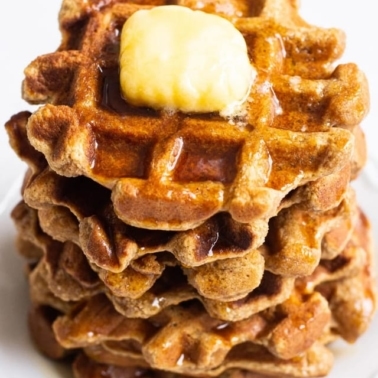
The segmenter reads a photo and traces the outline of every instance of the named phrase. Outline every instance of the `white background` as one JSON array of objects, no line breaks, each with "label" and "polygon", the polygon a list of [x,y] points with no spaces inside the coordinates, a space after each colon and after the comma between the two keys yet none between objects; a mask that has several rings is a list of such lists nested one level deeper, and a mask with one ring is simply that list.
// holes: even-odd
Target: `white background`
[{"label": "white background", "polygon": [[[11,207],[15,201],[21,177],[25,169],[25,165],[19,161],[8,145],[7,136],[2,126],[14,113],[32,108],[21,99],[21,82],[23,78],[23,70],[29,62],[39,55],[54,51],[60,42],[57,20],[60,0],[13,0],[3,1],[0,13],[0,76],[0,144],[0,377],[15,378],[54,378],[70,376],[58,367],[35,353],[28,339],[26,329],[27,288],[22,277],[22,261],[14,254],[13,242],[14,232],[8,216]],[[373,221],[375,237],[378,241],[378,141],[378,133],[377,129],[378,115],[377,99],[378,95],[378,24],[375,1],[369,0],[349,1],[343,0],[302,0],[301,13],[308,22],[321,26],[342,28],[347,34],[347,48],[342,61],[356,62],[365,72],[370,82],[371,100],[371,110],[363,125],[367,137],[370,159],[367,167],[356,185],[361,205]],[[336,346],[337,363],[330,378],[369,378],[378,377],[378,322],[376,318],[369,332],[354,346],[347,346],[341,343]]]}]

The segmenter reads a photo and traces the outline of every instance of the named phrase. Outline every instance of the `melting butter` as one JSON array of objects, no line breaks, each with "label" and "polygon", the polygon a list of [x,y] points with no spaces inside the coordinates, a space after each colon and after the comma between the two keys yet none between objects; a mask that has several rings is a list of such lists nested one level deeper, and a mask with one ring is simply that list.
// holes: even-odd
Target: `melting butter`
[{"label": "melting butter", "polygon": [[240,111],[240,106],[246,99],[257,73],[249,61],[246,43],[241,33],[227,20],[218,16],[180,6],[171,5],[155,7],[149,10],[140,10],[133,14],[124,24],[121,35],[120,66],[121,91],[125,100],[133,105],[195,113],[218,112],[223,115],[232,116],[234,112]]}]

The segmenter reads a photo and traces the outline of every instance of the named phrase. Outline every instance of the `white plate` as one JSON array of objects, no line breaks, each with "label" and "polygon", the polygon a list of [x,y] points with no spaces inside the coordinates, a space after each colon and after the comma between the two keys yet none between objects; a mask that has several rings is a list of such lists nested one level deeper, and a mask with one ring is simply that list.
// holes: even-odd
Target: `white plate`
[{"label": "white plate", "polygon": [[[9,217],[10,210],[19,199],[19,188],[25,165],[19,161],[8,146],[6,134],[2,129],[0,133],[0,170],[1,174],[0,197],[0,377],[15,378],[63,378],[72,376],[61,364],[55,364],[39,355],[34,349],[29,340],[26,323],[26,314],[28,306],[27,286],[23,274],[23,263],[16,253],[13,245],[15,232]],[[0,24],[0,67],[1,81],[0,102],[1,106],[0,123],[3,124],[13,114],[19,111],[32,108],[20,99],[20,88],[24,67],[38,55],[51,52],[58,46],[60,36],[57,27],[57,15],[61,0],[12,0],[2,4]],[[378,80],[378,55],[375,50],[378,27],[374,2],[370,0],[361,0],[357,3],[340,0],[302,0],[302,14],[308,22],[328,27],[339,27],[346,31],[348,44],[343,60],[356,62],[366,73],[370,82],[372,104],[377,103]],[[353,346],[340,342],[335,344],[336,364],[329,378],[378,378],[378,317],[376,317],[368,332]],[[355,185],[361,205],[373,223],[375,239],[378,240],[378,149],[374,145],[378,139],[378,130],[375,126],[378,122],[378,107],[373,107],[363,126],[367,136],[370,158],[369,163],[362,176]]]}]

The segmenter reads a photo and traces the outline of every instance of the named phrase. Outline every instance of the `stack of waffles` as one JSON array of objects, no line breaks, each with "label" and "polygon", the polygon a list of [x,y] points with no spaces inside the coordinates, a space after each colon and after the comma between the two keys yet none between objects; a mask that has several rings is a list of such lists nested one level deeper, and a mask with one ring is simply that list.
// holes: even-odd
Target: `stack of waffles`
[{"label": "stack of waffles", "polygon": [[[72,360],[75,378],[111,378],[196,376],[201,377],[316,377],[328,375],[334,359],[327,345],[338,337],[353,343],[367,328],[376,307],[369,222],[358,207],[350,182],[357,177],[365,161],[365,144],[360,124],[368,110],[369,102],[366,79],[355,64],[335,64],[345,49],[342,31],[311,26],[300,18],[296,0],[180,0],[174,1],[64,0],[59,16],[62,43],[56,52],[39,57],[24,70],[23,98],[32,104],[44,104],[32,114],[24,111],[12,117],[6,126],[13,149],[28,165],[22,189],[23,200],[11,212],[18,231],[17,247],[27,261],[31,303],[29,322],[31,334],[38,348],[51,358]],[[243,35],[258,76],[248,98],[246,115],[227,120],[216,114],[183,114],[132,106],[121,98],[119,86],[119,35],[123,24],[134,11],[170,3],[214,13],[229,19]]]}]

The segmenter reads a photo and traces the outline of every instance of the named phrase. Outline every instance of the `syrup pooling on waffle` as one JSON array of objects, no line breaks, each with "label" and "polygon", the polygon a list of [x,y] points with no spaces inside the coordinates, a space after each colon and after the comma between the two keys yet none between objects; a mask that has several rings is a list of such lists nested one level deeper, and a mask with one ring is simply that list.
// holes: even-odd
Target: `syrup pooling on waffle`
[{"label": "syrup pooling on waffle", "polygon": [[[286,194],[299,186],[329,174],[345,166],[352,150],[352,138],[347,131],[329,126],[356,127],[367,110],[365,81],[361,73],[352,65],[341,66],[332,74],[331,65],[343,51],[343,39],[337,31],[314,28],[300,20],[291,2],[267,2],[247,11],[236,11],[243,17],[231,19],[243,34],[249,46],[250,58],[259,71],[257,82],[251,92],[247,115],[242,121],[243,127],[233,125],[213,114],[189,117],[180,113],[173,114],[131,107],[119,97],[117,71],[117,31],[130,14],[141,7],[136,5],[114,2],[102,9],[76,4],[80,11],[70,12],[68,3],[61,21],[67,37],[76,20],[83,28],[74,51],[65,49],[64,42],[60,51],[38,58],[26,71],[23,94],[30,102],[52,102],[33,114],[28,125],[28,134],[34,147],[43,152],[52,168],[62,175],[74,176],[83,174],[113,189],[113,201],[118,216],[127,223],[141,228],[180,229],[193,228],[218,212],[227,211],[237,221],[244,223],[267,219],[275,214]],[[44,79],[63,69],[69,71],[61,93]],[[308,44],[316,46],[310,60],[308,54],[292,47],[305,37]],[[291,60],[295,55],[300,71],[296,72]],[[354,116],[343,117],[347,107]],[[289,19],[280,19],[279,14],[289,15]],[[306,101],[313,104],[306,109],[303,105]],[[312,32],[321,37],[315,41]],[[305,87],[307,92],[296,94]],[[284,91],[290,87],[291,95]]]}]

